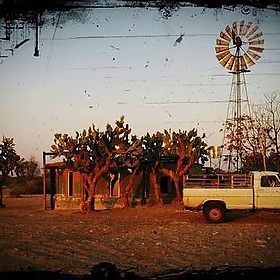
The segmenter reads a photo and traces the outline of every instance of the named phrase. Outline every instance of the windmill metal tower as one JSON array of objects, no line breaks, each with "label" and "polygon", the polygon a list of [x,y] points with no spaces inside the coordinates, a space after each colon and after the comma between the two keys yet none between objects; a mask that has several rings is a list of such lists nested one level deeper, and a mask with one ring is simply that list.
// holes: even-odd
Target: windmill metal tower
[{"label": "windmill metal tower", "polygon": [[[249,126],[244,123],[252,122],[252,118],[246,84],[245,73],[250,72],[249,68],[259,59],[263,49],[264,39],[262,39],[263,33],[260,31],[258,26],[253,26],[252,22],[245,23],[243,19],[239,24],[237,22],[233,22],[231,27],[226,25],[225,32],[221,31],[217,40],[215,49],[217,58],[222,66],[229,70],[232,75],[232,79],[229,97],[226,121],[224,131],[223,141],[221,149],[220,166],[221,164],[222,157],[227,158],[228,167],[228,171],[234,169],[239,170],[242,164],[242,146],[244,142],[244,128]],[[224,154],[225,147],[227,147],[228,154]]]}]

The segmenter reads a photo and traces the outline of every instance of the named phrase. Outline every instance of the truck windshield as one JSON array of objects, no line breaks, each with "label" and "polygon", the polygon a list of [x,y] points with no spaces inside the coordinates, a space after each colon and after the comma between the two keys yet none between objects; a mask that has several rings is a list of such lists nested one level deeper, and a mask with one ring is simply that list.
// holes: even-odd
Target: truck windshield
[{"label": "truck windshield", "polygon": [[261,187],[280,187],[280,183],[278,179],[275,175],[272,175],[268,176],[262,176],[261,179]]}]

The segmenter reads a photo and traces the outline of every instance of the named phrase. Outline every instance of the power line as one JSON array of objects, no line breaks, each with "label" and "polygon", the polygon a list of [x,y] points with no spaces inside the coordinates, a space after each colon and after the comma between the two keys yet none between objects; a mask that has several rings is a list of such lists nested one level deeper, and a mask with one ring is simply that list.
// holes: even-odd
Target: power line
[{"label": "power line", "polygon": [[[141,34],[137,35],[98,35],[80,36],[72,37],[58,38],[54,39],[57,40],[72,40],[91,39],[117,39],[136,38],[162,38],[173,37],[177,38],[183,35],[181,34],[162,34],[158,35],[154,34]],[[213,37],[217,35],[215,34],[185,34],[184,37],[192,37],[205,36],[209,36]]]},{"label": "power line", "polygon": [[[136,38],[165,38],[172,37],[177,38],[183,35],[181,34],[142,34],[134,35],[130,34],[128,35],[97,35],[79,36],[71,37],[59,38],[55,38],[55,40],[73,40],[94,39],[117,39]],[[217,37],[217,34],[206,33],[196,34],[188,34],[184,33],[183,37]],[[274,33],[269,33],[265,35],[267,36],[271,36],[280,35],[280,32],[276,32]],[[272,48],[269,50],[280,50],[277,48]]]},{"label": "power line", "polygon": [[158,102],[146,102],[145,105],[161,105],[178,104],[202,104],[219,103],[228,103],[228,100],[211,100],[213,101],[209,100],[211,101],[174,101]]}]

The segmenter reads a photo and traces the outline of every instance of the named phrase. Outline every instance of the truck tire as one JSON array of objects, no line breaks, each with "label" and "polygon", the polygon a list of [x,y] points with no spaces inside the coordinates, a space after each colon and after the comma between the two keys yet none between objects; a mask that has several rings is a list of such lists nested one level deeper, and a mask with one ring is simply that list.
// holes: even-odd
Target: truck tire
[{"label": "truck tire", "polygon": [[220,223],[224,220],[225,212],[226,211],[225,206],[220,203],[210,203],[206,205],[205,206],[203,210],[203,211],[206,221],[210,223]]}]

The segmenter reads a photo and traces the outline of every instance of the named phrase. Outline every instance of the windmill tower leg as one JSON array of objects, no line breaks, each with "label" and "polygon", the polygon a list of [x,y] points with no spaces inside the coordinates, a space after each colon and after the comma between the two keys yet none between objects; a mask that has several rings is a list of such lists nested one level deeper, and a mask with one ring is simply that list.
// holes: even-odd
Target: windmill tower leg
[{"label": "windmill tower leg", "polygon": [[222,151],[220,159],[220,169],[225,169],[222,167],[222,163],[225,159],[227,163],[226,171],[239,171],[242,167],[242,140],[244,136],[243,129],[252,125],[252,118],[245,77],[244,73],[238,72],[237,73],[233,73],[228,103],[227,113],[225,122],[224,127],[222,143]]}]

